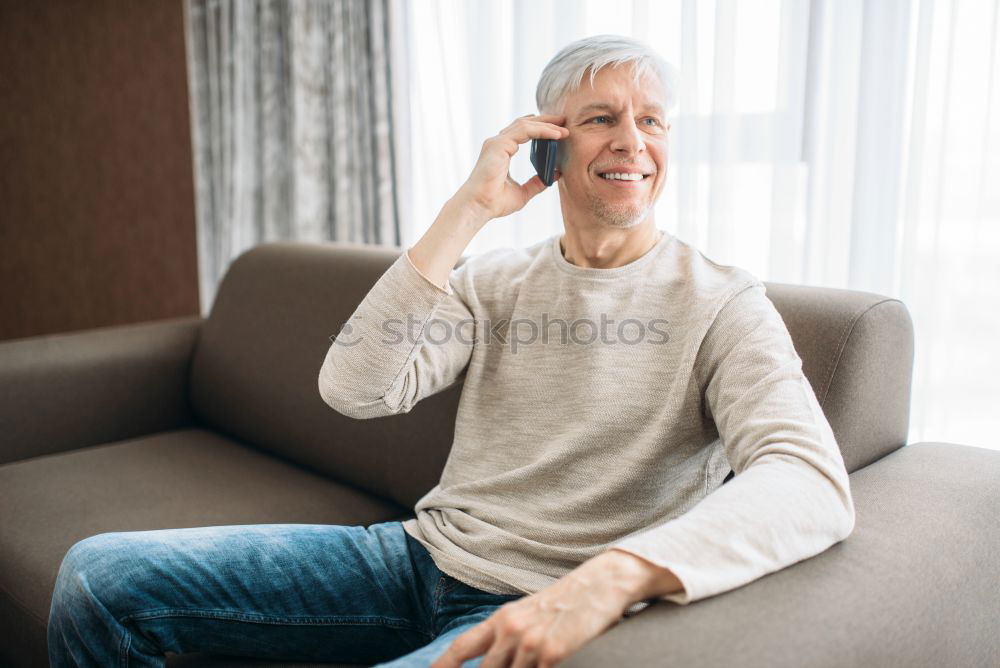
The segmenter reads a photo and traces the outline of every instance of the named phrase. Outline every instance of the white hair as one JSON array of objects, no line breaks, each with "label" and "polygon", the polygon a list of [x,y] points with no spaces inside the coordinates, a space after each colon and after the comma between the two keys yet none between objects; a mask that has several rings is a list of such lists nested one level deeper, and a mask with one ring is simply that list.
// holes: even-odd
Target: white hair
[{"label": "white hair", "polygon": [[589,68],[591,87],[598,71],[609,64],[616,68],[621,64],[634,63],[634,81],[637,85],[645,74],[651,73],[660,78],[666,93],[664,112],[669,118],[677,107],[677,88],[679,79],[677,69],[646,43],[628,36],[608,34],[587,37],[571,43],[559,51],[544,68],[536,90],[536,101],[540,113],[559,113],[561,104],[566,96],[580,87],[585,73]]}]

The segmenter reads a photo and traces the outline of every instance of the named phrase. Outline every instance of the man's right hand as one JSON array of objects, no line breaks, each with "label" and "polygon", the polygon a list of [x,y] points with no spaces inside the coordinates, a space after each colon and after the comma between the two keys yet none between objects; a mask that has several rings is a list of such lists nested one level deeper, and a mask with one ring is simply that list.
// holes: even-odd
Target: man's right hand
[{"label": "man's right hand", "polygon": [[[478,161],[469,178],[450,200],[446,202],[435,221],[415,245],[407,251],[411,264],[428,280],[444,290],[450,274],[467,245],[489,220],[508,215],[523,208],[527,202],[546,188],[537,174],[520,186],[509,174],[510,161],[520,145],[532,139],[563,139],[569,135],[568,129],[560,125],[566,117],[558,115],[527,115],[517,119],[499,134],[485,141]],[[556,169],[555,180],[561,173]]]},{"label": "man's right hand", "polygon": [[[546,187],[537,174],[523,184],[518,184],[509,174],[510,161],[520,145],[534,139],[565,139],[570,131],[561,125],[566,120],[564,115],[534,115],[530,114],[519,118],[497,135],[484,141],[480,156],[470,176],[452,199],[477,208],[486,220],[506,216],[523,208],[527,202]],[[557,169],[555,180],[561,175]]]}]

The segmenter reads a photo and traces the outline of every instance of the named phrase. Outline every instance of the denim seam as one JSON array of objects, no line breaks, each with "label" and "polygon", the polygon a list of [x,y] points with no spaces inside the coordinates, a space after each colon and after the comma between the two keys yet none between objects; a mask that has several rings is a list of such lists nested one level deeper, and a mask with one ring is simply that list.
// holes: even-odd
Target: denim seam
[{"label": "denim seam", "polygon": [[131,635],[126,628],[123,634],[122,640],[120,641],[119,648],[119,666],[126,668],[128,668],[129,662],[128,654],[131,642]]},{"label": "denim seam", "polygon": [[434,603],[432,611],[432,615],[436,615],[438,610],[441,594],[442,584],[444,580],[443,576],[438,576],[435,589],[434,596]]},{"label": "denim seam", "polygon": [[189,617],[208,618],[266,624],[283,625],[330,625],[334,626],[356,624],[381,625],[399,629],[416,631],[426,635],[426,631],[403,620],[378,616],[341,616],[295,617],[267,616],[216,610],[166,608],[127,614],[118,621],[123,625],[132,620],[144,620],[171,617]]},{"label": "denim seam", "polygon": [[443,585],[446,581],[443,574],[438,577],[435,590],[434,599],[434,603],[431,618],[431,623],[432,637],[436,638],[439,634],[438,625],[438,615],[440,607],[440,603],[443,593]]}]

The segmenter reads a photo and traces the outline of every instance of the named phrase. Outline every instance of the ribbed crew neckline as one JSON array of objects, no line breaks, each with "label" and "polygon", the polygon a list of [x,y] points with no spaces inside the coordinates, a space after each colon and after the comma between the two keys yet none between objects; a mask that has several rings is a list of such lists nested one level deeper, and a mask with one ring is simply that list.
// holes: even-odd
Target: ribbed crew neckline
[{"label": "ribbed crew neckline", "polygon": [[616,278],[633,273],[652,261],[674,237],[664,230],[659,231],[663,233],[656,244],[643,255],[629,263],[619,267],[609,268],[581,267],[571,263],[564,257],[560,248],[560,238],[563,233],[558,233],[551,238],[550,245],[552,260],[557,267],[566,273],[582,277],[595,278]]}]

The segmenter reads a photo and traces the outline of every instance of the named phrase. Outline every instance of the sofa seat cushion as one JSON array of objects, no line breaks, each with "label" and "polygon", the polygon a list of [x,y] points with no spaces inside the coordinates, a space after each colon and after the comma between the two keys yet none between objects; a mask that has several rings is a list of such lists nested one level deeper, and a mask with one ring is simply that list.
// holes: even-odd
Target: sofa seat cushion
[{"label": "sofa seat cushion", "polygon": [[0,665],[47,665],[45,631],[55,580],[61,560],[73,543],[103,532],[260,523],[304,523],[365,525],[411,515],[405,508],[328,479],[300,467],[206,429],[185,428],[72,451],[27,459],[0,466],[0,628],[19,629],[18,637],[5,639]]}]

